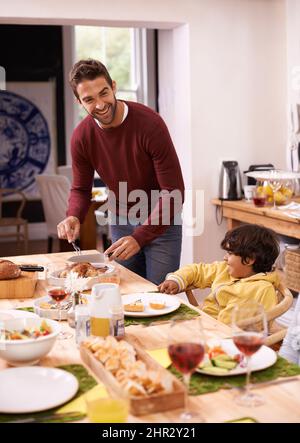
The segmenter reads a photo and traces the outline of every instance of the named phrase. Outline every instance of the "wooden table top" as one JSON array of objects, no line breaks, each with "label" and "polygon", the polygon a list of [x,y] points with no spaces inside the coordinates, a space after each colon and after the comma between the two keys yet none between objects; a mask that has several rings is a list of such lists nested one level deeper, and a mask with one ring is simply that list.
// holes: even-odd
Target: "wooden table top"
[{"label": "wooden table top", "polygon": [[[255,391],[261,393],[266,401],[264,405],[254,408],[245,408],[237,405],[234,401],[235,390],[221,390],[217,392],[203,395],[190,397],[190,408],[200,412],[204,419],[208,422],[222,422],[248,416],[256,419],[260,422],[300,422],[300,377],[293,382],[261,388],[256,388]],[[138,339],[145,349],[157,349],[167,346],[168,323],[155,326],[147,327],[141,325],[126,327],[126,333]],[[74,338],[67,340],[57,341],[50,353],[41,361],[39,365],[52,367],[59,365],[77,363],[82,363]],[[121,294],[143,291],[150,291],[156,288],[153,284],[131,272],[123,267],[118,265],[121,271]],[[202,321],[207,339],[216,338],[225,338],[231,336],[231,328],[215,320],[204,313],[201,313]],[[6,257],[17,262],[31,263],[36,262],[42,265],[68,258],[73,253],[60,253],[56,254],[47,254],[13,257]],[[159,423],[174,422],[181,411],[176,410],[165,413],[159,413],[137,417],[130,415],[128,422],[134,422]],[[6,309],[23,306],[32,306],[34,299],[13,300],[1,299],[0,304],[0,309]],[[43,273],[41,273],[37,287],[35,297],[44,296],[44,288]],[[195,320],[189,320],[190,333],[192,334]],[[0,359],[0,370],[7,367],[6,362]],[[64,321],[63,327],[74,332]],[[84,251],[88,253],[97,251]]]},{"label": "wooden table top", "polygon": [[[228,200],[213,199],[212,202],[214,205],[221,206],[221,205],[225,207],[235,209],[257,215],[262,215],[279,220],[284,220],[296,224],[300,225],[300,219],[290,217],[284,213],[284,211],[280,209],[273,209],[273,206],[256,207],[252,201],[249,202],[245,200],[230,201]],[[300,197],[295,197],[297,198],[293,198],[293,201],[300,203]]]}]

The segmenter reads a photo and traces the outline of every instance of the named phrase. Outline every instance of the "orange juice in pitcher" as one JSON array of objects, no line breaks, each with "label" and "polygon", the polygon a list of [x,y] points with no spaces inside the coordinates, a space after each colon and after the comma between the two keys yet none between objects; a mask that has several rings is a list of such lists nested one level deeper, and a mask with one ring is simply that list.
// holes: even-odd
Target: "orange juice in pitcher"
[{"label": "orange juice in pitcher", "polygon": [[91,327],[91,335],[98,336],[106,337],[106,336],[110,335],[110,318],[105,318],[91,317],[90,321]]},{"label": "orange juice in pitcher", "polygon": [[92,289],[90,304],[89,308],[90,312],[91,335],[105,337],[109,335],[114,335],[112,320],[112,308],[116,306],[122,306],[122,302],[119,287],[119,285],[114,283],[100,283],[93,286]]}]

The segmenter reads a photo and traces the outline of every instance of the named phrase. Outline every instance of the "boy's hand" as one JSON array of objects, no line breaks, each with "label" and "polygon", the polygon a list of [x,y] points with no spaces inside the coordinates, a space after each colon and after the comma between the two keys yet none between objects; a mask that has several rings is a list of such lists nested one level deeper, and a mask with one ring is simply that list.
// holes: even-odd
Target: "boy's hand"
[{"label": "boy's hand", "polygon": [[162,293],[164,293],[173,295],[178,293],[179,291],[179,287],[177,283],[171,280],[166,280],[158,286],[159,291]]}]

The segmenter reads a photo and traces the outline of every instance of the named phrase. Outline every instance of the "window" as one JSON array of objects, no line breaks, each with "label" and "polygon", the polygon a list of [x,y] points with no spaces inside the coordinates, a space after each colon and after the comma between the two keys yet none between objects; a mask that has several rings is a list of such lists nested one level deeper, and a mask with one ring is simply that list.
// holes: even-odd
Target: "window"
[{"label": "window", "polygon": [[[148,82],[148,77],[149,63],[154,66],[155,56],[149,58],[147,53],[149,33],[146,29],[125,28],[92,27],[88,26],[75,26],[75,55],[76,61],[85,58],[94,58],[100,60],[107,68],[112,78],[117,84],[117,98],[127,100],[140,102],[149,105],[156,102],[155,96],[149,100],[149,90],[155,91],[155,87],[149,87]],[[78,115],[80,120],[86,116],[85,111],[80,105]],[[152,34],[154,39],[154,30]]]}]

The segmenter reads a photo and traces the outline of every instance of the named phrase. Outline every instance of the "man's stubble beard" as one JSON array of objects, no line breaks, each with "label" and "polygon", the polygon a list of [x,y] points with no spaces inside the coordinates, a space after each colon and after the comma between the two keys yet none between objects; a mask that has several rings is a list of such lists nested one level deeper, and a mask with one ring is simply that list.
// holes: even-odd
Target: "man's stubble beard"
[{"label": "man's stubble beard", "polygon": [[117,100],[114,94],[114,103],[110,104],[111,118],[109,121],[105,120],[104,121],[95,113],[90,113],[87,111],[89,115],[90,115],[97,120],[100,124],[101,125],[108,125],[112,123],[115,117],[117,109]]}]

